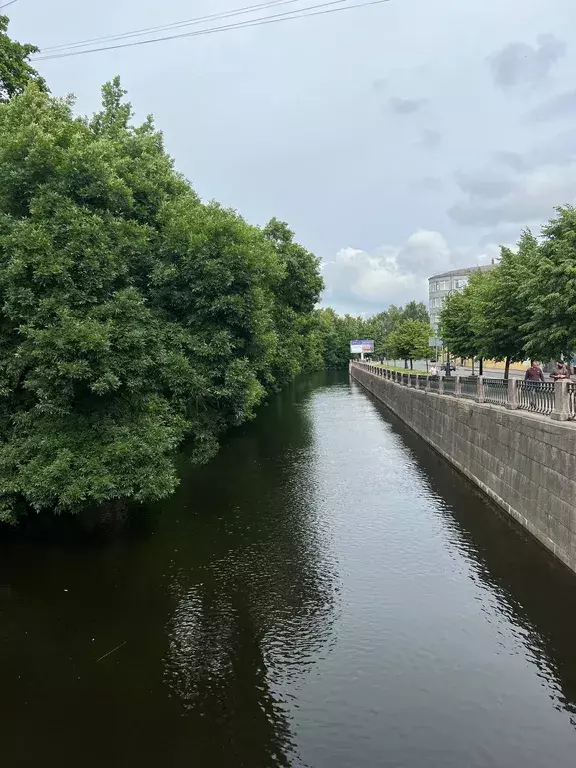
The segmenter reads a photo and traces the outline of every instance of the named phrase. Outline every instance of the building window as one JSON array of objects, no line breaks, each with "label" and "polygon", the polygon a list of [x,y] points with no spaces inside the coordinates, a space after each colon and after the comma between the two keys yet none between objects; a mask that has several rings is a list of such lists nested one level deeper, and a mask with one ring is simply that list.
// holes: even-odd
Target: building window
[{"label": "building window", "polygon": [[444,291],[449,290],[449,281],[445,280],[439,283],[439,290]]},{"label": "building window", "polygon": [[468,283],[468,279],[466,278],[462,278],[460,279],[456,279],[455,282],[455,288],[457,289],[461,289],[465,287]]}]

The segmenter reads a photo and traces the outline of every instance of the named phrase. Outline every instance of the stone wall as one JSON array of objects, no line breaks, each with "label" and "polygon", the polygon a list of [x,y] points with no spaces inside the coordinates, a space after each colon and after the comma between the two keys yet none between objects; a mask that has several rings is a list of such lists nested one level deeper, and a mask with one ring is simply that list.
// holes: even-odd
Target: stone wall
[{"label": "stone wall", "polygon": [[376,375],[362,366],[351,364],[351,376],[389,408],[530,532],[572,570],[576,571],[576,424],[572,422],[557,422],[545,417],[461,398],[408,388]]}]

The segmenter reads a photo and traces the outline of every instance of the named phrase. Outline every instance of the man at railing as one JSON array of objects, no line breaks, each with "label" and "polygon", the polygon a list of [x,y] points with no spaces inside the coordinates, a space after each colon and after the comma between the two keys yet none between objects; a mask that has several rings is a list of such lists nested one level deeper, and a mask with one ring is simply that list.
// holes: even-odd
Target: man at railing
[{"label": "man at railing", "polygon": [[555,369],[551,372],[551,377],[555,382],[556,380],[569,379],[570,378],[570,374],[568,369],[566,365],[562,360],[557,360]]},{"label": "man at railing", "polygon": [[533,409],[536,407],[536,395],[539,382],[544,382],[544,376],[539,361],[531,360],[531,366],[526,370],[525,377],[527,392],[530,408]]}]

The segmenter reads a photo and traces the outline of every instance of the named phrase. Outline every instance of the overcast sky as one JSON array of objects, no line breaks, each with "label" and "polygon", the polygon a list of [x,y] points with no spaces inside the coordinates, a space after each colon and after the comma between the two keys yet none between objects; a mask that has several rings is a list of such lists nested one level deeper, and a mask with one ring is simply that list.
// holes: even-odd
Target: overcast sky
[{"label": "overcast sky", "polygon": [[[380,5],[266,26],[38,63],[54,94],[75,93],[80,113],[98,108],[100,84],[119,73],[140,119],[152,112],[178,167],[206,200],[213,198],[239,210],[250,222],[264,223],[273,215],[288,222],[301,242],[321,256],[327,288],[323,301],[342,312],[371,313],[395,303],[427,298],[426,278],[435,271],[486,262],[498,253],[498,243],[515,243],[522,226],[535,228],[552,215],[554,205],[576,201],[576,88],[571,74],[576,70],[576,0],[394,0]],[[254,4],[257,0],[20,0],[10,7],[12,36],[45,47],[182,20]],[[290,7],[304,8],[327,0],[295,0]],[[287,10],[258,11],[253,17]]]}]

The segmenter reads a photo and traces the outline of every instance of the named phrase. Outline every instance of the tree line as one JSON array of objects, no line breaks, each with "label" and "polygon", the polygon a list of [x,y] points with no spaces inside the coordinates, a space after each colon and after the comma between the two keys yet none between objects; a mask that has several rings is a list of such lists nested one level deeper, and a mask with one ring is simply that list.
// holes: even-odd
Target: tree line
[{"label": "tree line", "polygon": [[445,344],[453,354],[464,357],[481,357],[506,361],[505,377],[508,377],[510,363],[531,358],[550,360],[562,358],[570,361],[576,349],[576,210],[569,205],[557,209],[556,215],[544,226],[538,238],[528,229],[523,232],[515,250],[503,246],[498,264],[489,271],[478,271],[472,274],[466,288],[460,293],[454,293],[447,297],[440,313],[440,333]]},{"label": "tree line", "polygon": [[[347,316],[340,321],[348,322],[347,332],[350,339],[374,339],[374,354],[376,358],[385,358],[395,360],[403,360],[413,368],[413,360],[426,359],[430,354],[431,350],[429,345],[430,339],[433,335],[428,312],[423,302],[411,301],[403,307],[399,307],[393,304],[386,310],[365,319],[360,317],[354,318]],[[346,355],[346,363],[349,357],[348,348],[342,352]]]},{"label": "tree line", "polygon": [[191,462],[204,462],[214,455],[223,432],[252,418],[265,397],[287,385],[298,373],[347,365],[350,321],[317,306],[323,286],[318,258],[297,242],[286,224],[274,218],[263,228],[249,224],[236,211],[200,199],[189,182],[176,169],[151,118],[137,126],[118,78],[103,87],[101,110],[88,118],[74,114],[74,100],[54,98],[28,61],[35,48],[12,41],[7,34],[8,18],[0,16],[0,521],[14,521],[29,509],[67,512],[116,501],[146,502],[166,497],[177,485],[176,452],[186,439]]}]

